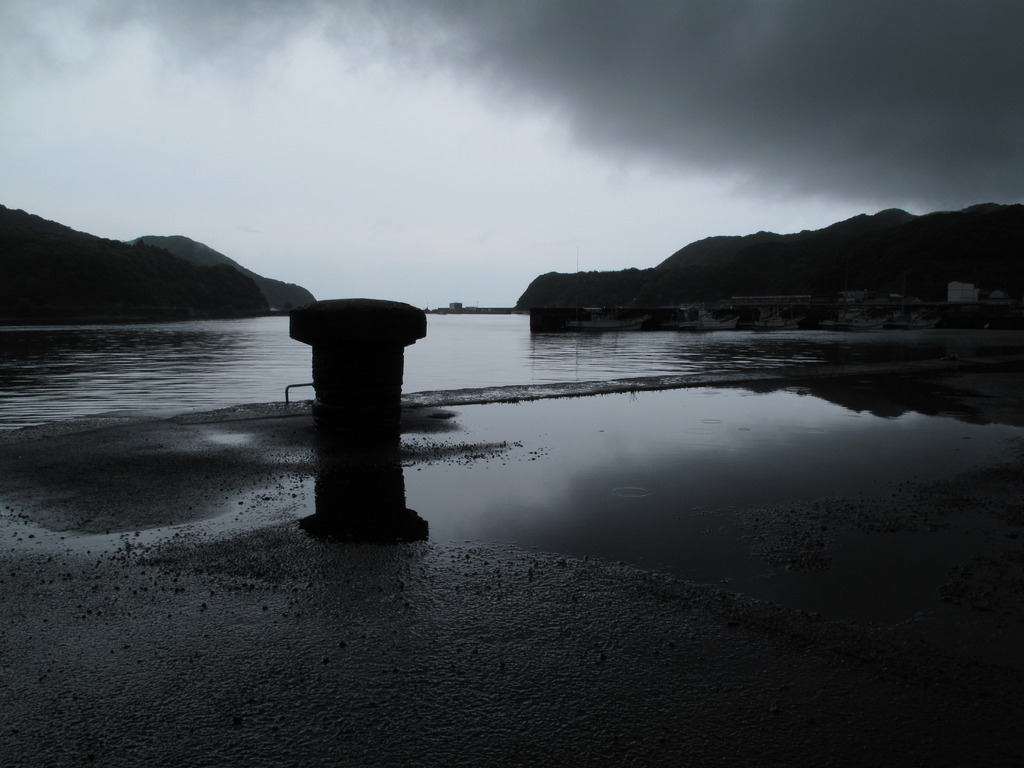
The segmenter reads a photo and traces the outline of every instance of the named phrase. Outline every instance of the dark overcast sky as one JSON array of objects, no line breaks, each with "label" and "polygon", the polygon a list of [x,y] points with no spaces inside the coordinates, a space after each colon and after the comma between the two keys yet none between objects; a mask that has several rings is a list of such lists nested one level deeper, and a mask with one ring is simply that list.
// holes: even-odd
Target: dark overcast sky
[{"label": "dark overcast sky", "polygon": [[806,194],[873,196],[882,192],[929,205],[965,204],[982,199],[1021,199],[1024,179],[1024,2],[900,0],[842,2],[762,0],[700,2],[581,0],[554,2],[452,2],[409,2],[436,20],[441,34],[427,54],[496,91],[495,98],[535,100],[568,120],[577,139],[598,150],[631,154],[672,167],[722,171],[748,177],[767,188],[781,184]]}]

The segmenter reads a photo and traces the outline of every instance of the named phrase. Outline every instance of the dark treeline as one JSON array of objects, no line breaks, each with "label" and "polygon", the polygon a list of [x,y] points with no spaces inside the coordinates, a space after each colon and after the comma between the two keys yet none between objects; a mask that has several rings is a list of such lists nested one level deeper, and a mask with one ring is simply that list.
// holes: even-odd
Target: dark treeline
[{"label": "dark treeline", "polygon": [[687,245],[654,268],[603,272],[549,273],[535,279],[520,298],[516,307],[633,306],[651,307],[720,300],[735,296],[766,295],[809,295],[828,298],[843,290],[868,290],[912,296],[927,301],[945,300],[949,281],[971,282],[985,290],[999,289],[1019,299],[1024,286],[1024,205],[988,205],[918,217],[898,209],[855,217],[820,230],[784,235],[762,232],[746,236],[709,238]]},{"label": "dark treeline", "polygon": [[262,276],[244,267],[228,257],[203,244],[179,235],[173,236],[145,236],[135,239],[133,243],[142,243],[164,249],[174,255],[196,264],[207,266],[228,265],[253,279],[265,297],[271,309],[285,310],[315,302],[315,297],[306,289],[297,285]]},{"label": "dark treeline", "polygon": [[11,318],[112,317],[225,317],[251,315],[268,311],[267,301],[253,280],[229,266],[200,266],[183,260],[162,249],[141,243],[131,245],[86,234],[34,215],[0,206],[0,316]]}]

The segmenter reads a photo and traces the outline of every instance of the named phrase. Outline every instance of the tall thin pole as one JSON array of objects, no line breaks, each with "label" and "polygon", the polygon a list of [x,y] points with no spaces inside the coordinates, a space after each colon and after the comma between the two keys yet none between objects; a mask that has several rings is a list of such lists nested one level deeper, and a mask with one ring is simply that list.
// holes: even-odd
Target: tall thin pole
[{"label": "tall thin pole", "polygon": [[578,293],[576,314],[578,321],[580,318],[580,310],[582,306],[582,280],[579,267],[579,244],[577,244],[576,253],[576,263],[577,285]]}]

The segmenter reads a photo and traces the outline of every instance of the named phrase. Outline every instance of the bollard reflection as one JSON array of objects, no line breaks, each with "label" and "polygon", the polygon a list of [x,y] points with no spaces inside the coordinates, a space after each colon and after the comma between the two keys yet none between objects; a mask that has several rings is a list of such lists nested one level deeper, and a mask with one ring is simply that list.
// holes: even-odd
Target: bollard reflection
[{"label": "bollard reflection", "polygon": [[313,536],[348,542],[389,543],[425,540],[428,535],[428,523],[413,510],[407,508],[403,468],[397,459],[397,442],[393,451],[376,451],[372,454],[322,454],[315,482],[315,513],[301,520],[300,526]]}]

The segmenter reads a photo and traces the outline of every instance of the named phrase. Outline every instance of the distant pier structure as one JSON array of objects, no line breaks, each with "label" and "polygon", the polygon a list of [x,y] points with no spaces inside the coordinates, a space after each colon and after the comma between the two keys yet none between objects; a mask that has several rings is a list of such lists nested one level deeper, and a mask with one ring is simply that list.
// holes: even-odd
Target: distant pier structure
[{"label": "distant pier structure", "polygon": [[880,317],[904,315],[909,312],[937,316],[937,327],[956,328],[1024,329],[1024,309],[1020,300],[1014,300],[1002,291],[994,290],[983,294],[972,284],[950,283],[949,293],[944,301],[924,301],[895,294],[881,294],[866,290],[849,290],[829,298],[817,298],[811,295],[752,295],[736,296],[716,301],[694,302],[680,306],[599,308],[595,307],[545,307],[530,309],[530,330],[534,333],[572,332],[571,321],[587,320],[598,314],[625,320],[644,317],[640,331],[663,330],[670,326],[682,308],[700,308],[718,315],[738,315],[737,330],[756,329],[765,317],[799,317],[798,329],[809,330],[828,327],[831,317],[854,310]]},{"label": "distant pier structure", "polygon": [[776,308],[794,306],[805,307],[810,305],[813,301],[812,295],[765,295],[761,296],[735,296],[730,298],[727,303],[733,306],[766,306]]},{"label": "distant pier structure", "polygon": [[461,315],[465,314],[472,315],[505,315],[514,313],[514,308],[510,307],[490,307],[466,306],[461,302],[451,302],[447,307],[443,307],[427,311],[433,314],[445,315],[456,314]]}]

